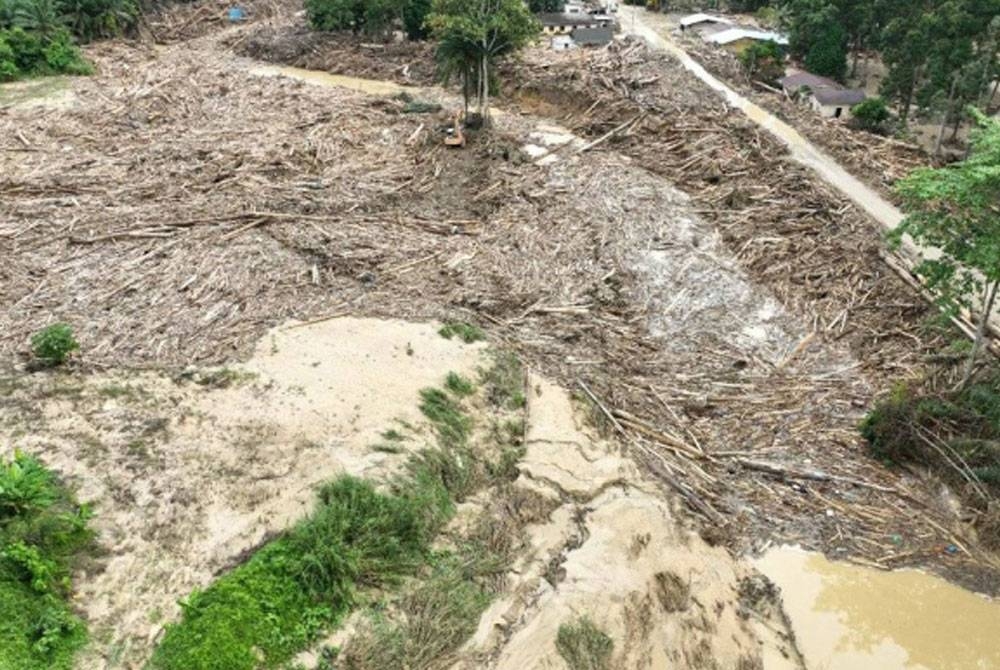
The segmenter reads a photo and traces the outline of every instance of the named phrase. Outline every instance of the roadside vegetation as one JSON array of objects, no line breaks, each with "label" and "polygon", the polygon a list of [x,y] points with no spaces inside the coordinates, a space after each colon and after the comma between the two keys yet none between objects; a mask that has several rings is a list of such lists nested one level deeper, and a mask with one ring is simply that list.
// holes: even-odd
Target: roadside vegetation
[{"label": "roadside vegetation", "polygon": [[966,308],[979,316],[973,342],[955,358],[960,368],[957,384],[950,388],[899,388],[868,415],[861,429],[876,456],[898,464],[926,464],[955,486],[969,505],[980,512],[981,535],[985,544],[1000,548],[1000,509],[996,501],[1000,495],[1000,375],[994,362],[982,362],[989,314],[993,312],[1000,289],[1000,220],[997,216],[997,204],[1000,200],[1000,123],[974,112],[980,126],[973,139],[970,158],[945,168],[917,170],[899,185],[907,217],[891,238],[898,244],[906,233],[919,243],[941,249],[942,256],[924,261],[918,268],[928,288],[936,294],[947,316]]},{"label": "roadside vegetation", "polygon": [[[471,404],[484,401],[501,413],[512,404],[492,383],[486,371],[483,386],[493,392],[477,401],[475,383],[459,374],[449,373],[442,388],[427,388],[420,392],[420,409],[434,430],[434,443],[410,454],[398,474],[381,486],[346,474],[320,488],[313,513],[255,553],[248,561],[182,603],[182,620],[169,626],[149,665],[158,670],[232,670],[281,667],[336,626],[355,608],[367,606],[370,612],[363,632],[341,657],[338,651],[326,651],[328,658],[339,656],[348,668],[425,667],[458,647],[468,637],[492,596],[490,580],[509,566],[511,534],[491,531],[491,521],[485,516],[470,525],[469,535],[441,543],[441,532],[456,513],[456,506],[483,488],[500,485],[517,471],[495,465],[519,460],[521,453],[520,437],[510,430],[505,440],[473,445],[474,422]],[[393,444],[404,443],[404,435],[395,430],[386,432]]]},{"label": "roadside vegetation", "polygon": [[60,670],[72,668],[74,653],[86,642],[87,634],[83,623],[70,609],[71,571],[75,565],[93,551],[93,535],[88,526],[91,511],[77,502],[67,488],[36,458],[17,452],[12,459],[0,461],[0,667],[21,670]]}]

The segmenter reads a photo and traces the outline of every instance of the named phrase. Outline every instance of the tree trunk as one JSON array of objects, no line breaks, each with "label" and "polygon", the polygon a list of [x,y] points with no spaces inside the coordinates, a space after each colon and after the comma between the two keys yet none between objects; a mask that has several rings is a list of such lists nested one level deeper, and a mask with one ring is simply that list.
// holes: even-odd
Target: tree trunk
[{"label": "tree trunk", "polygon": [[959,390],[964,390],[968,385],[972,378],[975,368],[975,362],[982,347],[989,319],[992,313],[1000,284],[1000,279],[993,281],[992,285],[988,285],[984,303],[984,308],[979,320],[975,339],[972,350],[967,361],[963,377],[959,385]]},{"label": "tree trunk", "polygon": [[957,77],[953,79],[946,108],[944,113],[936,140],[933,155],[936,159],[939,155],[947,124],[952,111],[954,97],[957,84]]}]

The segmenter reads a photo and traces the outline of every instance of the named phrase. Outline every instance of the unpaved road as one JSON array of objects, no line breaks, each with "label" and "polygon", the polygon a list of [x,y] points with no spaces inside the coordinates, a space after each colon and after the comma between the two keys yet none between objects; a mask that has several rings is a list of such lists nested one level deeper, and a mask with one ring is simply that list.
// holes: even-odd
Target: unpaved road
[{"label": "unpaved road", "polygon": [[[761,107],[748,100],[709,72],[671,39],[660,16],[650,16],[644,9],[621,6],[622,29],[627,33],[644,39],[652,48],[668,52],[701,81],[724,97],[730,106],[743,112],[748,118],[780,140],[789,148],[790,155],[794,160],[811,169],[826,183],[840,192],[889,231],[899,226],[904,218],[902,212],[871,188],[851,174],[832,157],[814,145],[791,126]],[[937,248],[917,246],[907,235],[899,251],[911,270],[924,258],[936,258],[941,255]],[[990,318],[990,326],[994,335],[1000,335],[1000,312],[995,311]]]}]

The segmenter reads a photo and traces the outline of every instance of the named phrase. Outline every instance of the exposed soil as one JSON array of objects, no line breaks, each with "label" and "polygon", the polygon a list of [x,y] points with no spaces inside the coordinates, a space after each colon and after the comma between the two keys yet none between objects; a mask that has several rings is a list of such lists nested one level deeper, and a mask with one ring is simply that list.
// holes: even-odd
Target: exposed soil
[{"label": "exposed soil", "polygon": [[[238,367],[192,370],[177,374],[112,372],[82,375],[53,372],[0,378],[6,401],[0,406],[0,443],[31,451],[78,489],[80,499],[95,505],[94,523],[107,556],[77,579],[74,603],[86,616],[94,642],[79,661],[79,668],[140,667],[167,623],[179,617],[178,601],[246,558],[250,552],[309,512],[316,486],[343,473],[381,479],[427,439],[425,422],[417,407],[421,388],[440,386],[449,370],[475,378],[484,347],[443,339],[433,325],[341,318],[303,327],[285,326],[262,337],[252,358]],[[397,454],[375,449],[390,427],[408,435]]]}]

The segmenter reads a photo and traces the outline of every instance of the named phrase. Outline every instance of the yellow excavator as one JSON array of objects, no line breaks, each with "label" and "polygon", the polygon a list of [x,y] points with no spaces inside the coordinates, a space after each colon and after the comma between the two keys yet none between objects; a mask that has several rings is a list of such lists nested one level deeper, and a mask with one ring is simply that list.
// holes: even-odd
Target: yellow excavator
[{"label": "yellow excavator", "polygon": [[454,116],[453,128],[449,130],[444,140],[445,146],[462,148],[465,147],[466,141],[462,126],[462,111],[457,111]]}]

